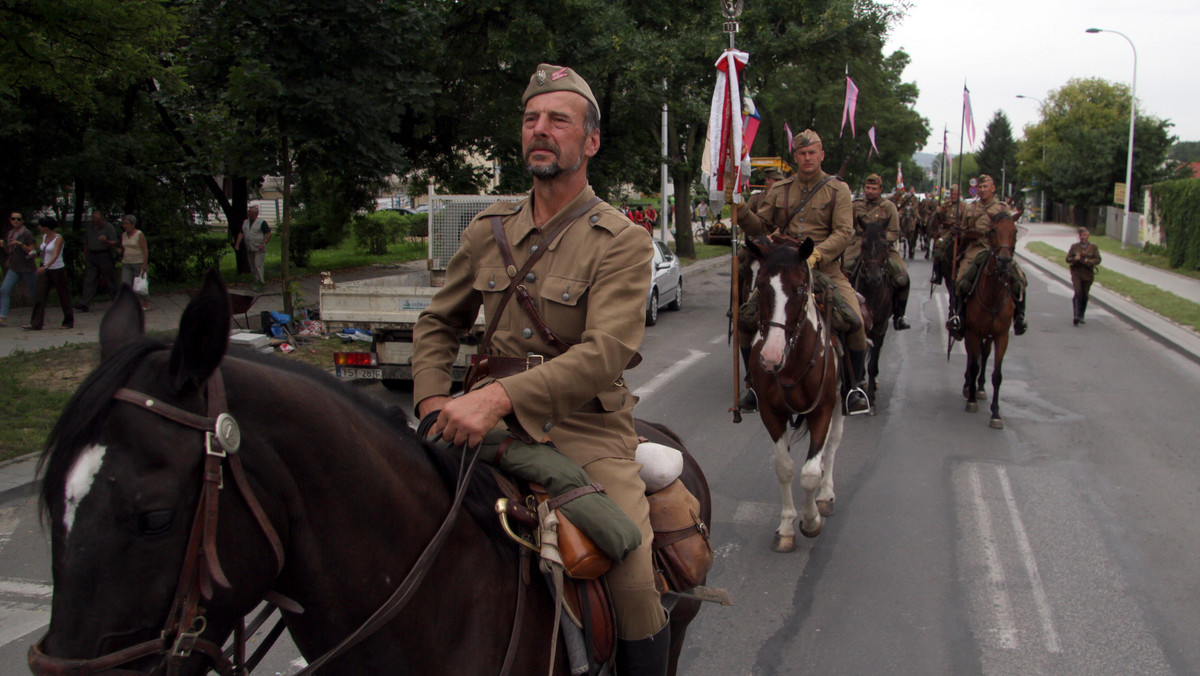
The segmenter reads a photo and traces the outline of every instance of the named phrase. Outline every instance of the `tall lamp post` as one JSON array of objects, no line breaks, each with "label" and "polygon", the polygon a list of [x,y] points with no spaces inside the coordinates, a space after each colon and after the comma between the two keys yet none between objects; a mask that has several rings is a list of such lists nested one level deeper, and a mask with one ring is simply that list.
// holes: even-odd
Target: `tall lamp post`
[{"label": "tall lamp post", "polygon": [[1125,242],[1125,230],[1130,227],[1131,215],[1132,175],[1133,163],[1136,99],[1137,53],[1135,45],[1129,37],[1117,30],[1094,28],[1088,28],[1085,32],[1093,34],[1104,32],[1113,33],[1119,35],[1129,43],[1133,52],[1133,75],[1131,83],[1131,103],[1129,137],[1124,205],[1126,224],[1122,231],[1122,242]]},{"label": "tall lamp post", "polygon": [[[1041,201],[1040,218],[1043,223],[1047,222],[1046,213],[1046,193],[1045,178],[1043,178],[1043,184],[1041,187]],[[1043,173],[1046,173],[1046,144],[1043,138],[1042,149],[1042,167]],[[1019,94],[1015,98],[1035,100],[1044,109],[1045,105],[1043,101],[1036,97]]]}]

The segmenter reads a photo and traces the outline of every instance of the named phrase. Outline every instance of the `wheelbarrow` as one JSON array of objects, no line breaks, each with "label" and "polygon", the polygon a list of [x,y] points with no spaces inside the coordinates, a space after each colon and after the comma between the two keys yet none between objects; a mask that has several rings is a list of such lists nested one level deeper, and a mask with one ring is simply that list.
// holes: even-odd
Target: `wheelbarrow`
[{"label": "wheelbarrow", "polygon": [[[232,318],[235,324],[239,329],[248,330],[249,324],[248,315],[248,311],[253,305],[259,296],[252,293],[245,293],[231,290],[227,292],[229,299]],[[242,314],[245,325],[238,321],[236,315]]]}]

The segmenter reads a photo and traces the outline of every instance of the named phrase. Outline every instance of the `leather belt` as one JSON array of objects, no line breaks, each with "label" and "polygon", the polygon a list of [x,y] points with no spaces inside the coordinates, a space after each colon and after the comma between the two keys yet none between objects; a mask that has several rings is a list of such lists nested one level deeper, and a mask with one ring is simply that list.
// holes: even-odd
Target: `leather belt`
[{"label": "leather belt", "polygon": [[491,355],[484,358],[486,362],[486,376],[493,378],[503,378],[527,371],[544,363],[547,359],[541,354],[531,354],[521,357],[512,357]]}]

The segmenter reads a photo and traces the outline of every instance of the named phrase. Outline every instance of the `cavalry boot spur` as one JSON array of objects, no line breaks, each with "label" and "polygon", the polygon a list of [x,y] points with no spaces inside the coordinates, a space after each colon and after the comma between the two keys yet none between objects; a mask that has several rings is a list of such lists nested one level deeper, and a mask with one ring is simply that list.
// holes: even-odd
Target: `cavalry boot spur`
[{"label": "cavalry boot spur", "polygon": [[867,350],[849,350],[850,363],[853,373],[853,380],[855,385],[846,393],[845,406],[849,415],[865,414],[870,412],[870,401],[863,388]]},{"label": "cavalry boot spur", "polygon": [[1015,301],[1014,318],[1013,326],[1015,335],[1020,336],[1026,333],[1028,329],[1028,325],[1025,316],[1026,299],[1023,297]]},{"label": "cavalry boot spur", "polygon": [[961,303],[957,295],[951,297],[951,301],[949,310],[950,316],[946,323],[946,328],[955,339],[962,340],[964,336],[962,320],[961,319]]},{"label": "cavalry boot spur", "polygon": [[617,676],[667,676],[671,639],[669,620],[656,634],[646,638],[635,640],[618,639],[615,663]]}]

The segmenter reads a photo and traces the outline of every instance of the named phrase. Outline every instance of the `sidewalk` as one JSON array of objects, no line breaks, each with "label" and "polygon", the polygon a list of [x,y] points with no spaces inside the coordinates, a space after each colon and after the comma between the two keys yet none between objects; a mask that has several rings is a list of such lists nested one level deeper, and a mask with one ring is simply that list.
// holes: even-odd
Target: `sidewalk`
[{"label": "sidewalk", "polygon": [[[1098,283],[1091,288],[1090,298],[1154,339],[1196,363],[1200,363],[1200,333],[1166,318],[1106,289]],[[1023,231],[1017,245],[1017,255],[1040,271],[1070,287],[1072,283],[1068,269],[1027,250],[1028,243],[1034,241],[1043,242],[1063,251],[1063,257],[1071,244],[1079,240],[1075,227],[1051,223],[1021,225]],[[1191,301],[1200,303],[1200,280],[1146,265],[1115,255],[1103,255],[1102,267],[1157,287]]]},{"label": "sidewalk", "polygon": [[[6,326],[0,329],[0,356],[7,356],[19,351],[34,351],[70,344],[97,343],[100,323],[111,302],[93,303],[89,313],[75,312],[75,324],[72,330],[58,330],[62,317],[58,306],[47,308],[44,330],[38,331],[23,330],[19,327],[28,320],[29,307],[12,309]],[[0,463],[0,504],[34,494],[36,490],[35,474],[38,454],[34,453]],[[186,293],[156,295],[152,293],[149,300],[151,310],[145,313],[147,332],[177,330],[180,317],[190,298]],[[344,282],[398,274],[424,269],[427,261],[417,260],[391,266],[378,266],[333,272],[334,282]],[[262,294],[258,296],[248,311],[251,318],[265,310],[283,312],[283,302],[278,279],[269,282]],[[319,300],[320,275],[309,275],[300,279],[304,307],[315,307]],[[230,286],[231,291],[251,293],[249,285]],[[246,320],[239,314],[233,318],[245,327]]]}]

